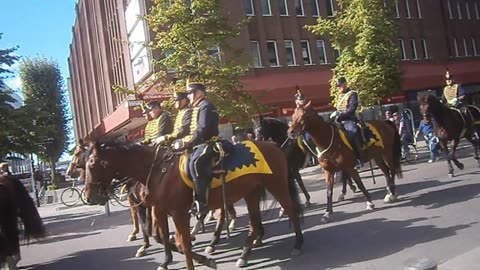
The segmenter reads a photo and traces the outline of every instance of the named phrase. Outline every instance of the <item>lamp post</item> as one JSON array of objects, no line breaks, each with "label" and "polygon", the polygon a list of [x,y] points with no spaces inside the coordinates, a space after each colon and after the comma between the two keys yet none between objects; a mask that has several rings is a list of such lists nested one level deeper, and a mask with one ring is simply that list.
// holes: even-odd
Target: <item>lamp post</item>
[{"label": "lamp post", "polygon": [[[36,188],[35,173],[34,164],[33,153],[30,154],[31,164],[31,180],[33,191],[35,195],[35,201],[37,205],[37,207],[40,207],[40,201],[38,195],[38,189]],[[42,146],[44,147],[55,139],[47,137],[44,137],[41,141],[40,143],[35,143],[35,145]],[[38,161],[38,156],[37,159]]]}]

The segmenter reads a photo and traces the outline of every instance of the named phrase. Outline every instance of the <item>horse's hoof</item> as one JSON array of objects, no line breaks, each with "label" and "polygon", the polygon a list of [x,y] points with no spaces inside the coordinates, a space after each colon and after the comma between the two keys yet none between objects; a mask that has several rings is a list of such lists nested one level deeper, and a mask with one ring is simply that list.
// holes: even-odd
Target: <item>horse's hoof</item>
[{"label": "horse's hoof", "polygon": [[279,212],[279,218],[282,218],[284,215],[284,210],[282,207]]},{"label": "horse's hoof", "polygon": [[207,265],[206,266],[213,269],[217,269],[217,264],[215,260],[213,259],[208,259]]},{"label": "horse's hoof", "polygon": [[208,222],[214,220],[214,215],[213,211],[210,211],[205,218],[205,220],[203,221]]},{"label": "horse's hoof", "polygon": [[131,234],[130,236],[129,234],[127,241],[130,242],[137,240],[136,235],[135,234]]},{"label": "horse's hoof", "polygon": [[384,202],[388,203],[392,203],[392,202],[396,201],[397,198],[396,195],[391,194],[387,194],[384,199]]},{"label": "horse's hoof", "polygon": [[159,270],[168,270],[168,267],[162,266],[160,266],[156,269]]},{"label": "horse's hoof", "polygon": [[345,196],[342,192],[338,197],[338,202],[340,202],[344,200],[345,198]]},{"label": "horse's hoof", "polygon": [[375,205],[373,203],[369,202],[367,202],[367,204],[366,209],[369,210],[374,210],[375,209]]},{"label": "horse's hoof", "polygon": [[357,188],[354,184],[351,188],[352,192],[355,193],[357,192]]},{"label": "horse's hoof", "polygon": [[449,178],[453,178],[454,177],[454,173],[450,173],[448,174]]},{"label": "horse's hoof", "polygon": [[240,267],[246,267],[247,265],[248,264],[246,259],[245,259],[239,258],[241,259],[238,259],[236,263],[236,267],[242,268]]},{"label": "horse's hoof", "polygon": [[263,241],[260,239],[255,239],[253,242],[252,247],[257,248],[255,247],[259,247],[263,245]]},{"label": "horse's hoof", "polygon": [[303,252],[302,250],[298,249],[296,249],[296,248],[292,250],[291,255],[293,257],[301,255]]},{"label": "horse's hoof", "polygon": [[214,253],[216,249],[214,248],[216,247],[211,246],[207,246],[205,249],[205,253],[210,254]]},{"label": "horse's hoof", "polygon": [[236,227],[236,219],[237,221],[236,217],[234,220],[233,218],[230,222],[229,227],[228,227],[230,231],[234,231]]},{"label": "horse's hoof", "polygon": [[307,208],[311,206],[311,202],[310,201],[306,201],[304,207]]},{"label": "horse's hoof", "polygon": [[138,249],[135,255],[136,258],[145,256],[146,252],[146,248],[142,247]]},{"label": "horse's hoof", "polygon": [[457,167],[461,170],[465,169],[464,168],[464,164],[463,163],[459,163]]},{"label": "horse's hoof", "polygon": [[330,214],[329,213],[325,213],[322,218],[321,221],[321,223],[328,223],[330,216]]}]

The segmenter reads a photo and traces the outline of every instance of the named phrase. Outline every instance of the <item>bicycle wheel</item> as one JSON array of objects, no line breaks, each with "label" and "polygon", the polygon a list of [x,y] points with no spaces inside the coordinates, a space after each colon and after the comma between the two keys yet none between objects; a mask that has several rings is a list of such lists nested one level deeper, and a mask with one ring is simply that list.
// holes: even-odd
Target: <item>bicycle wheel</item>
[{"label": "bicycle wheel", "polygon": [[417,149],[415,145],[409,144],[407,153],[404,153],[403,158],[404,156],[404,159],[407,163],[412,164],[416,163],[418,157],[418,153]]},{"label": "bicycle wheel", "polygon": [[110,202],[114,205],[117,203],[122,206],[124,207],[128,207],[130,206],[129,204],[128,197],[130,193],[130,191],[127,187],[126,185],[121,185],[115,188],[114,187],[113,193],[112,193]]},{"label": "bicycle wheel", "polygon": [[80,201],[81,197],[80,191],[77,189],[73,187],[71,187],[64,190],[61,195],[61,202],[66,206],[70,207],[75,205]]}]

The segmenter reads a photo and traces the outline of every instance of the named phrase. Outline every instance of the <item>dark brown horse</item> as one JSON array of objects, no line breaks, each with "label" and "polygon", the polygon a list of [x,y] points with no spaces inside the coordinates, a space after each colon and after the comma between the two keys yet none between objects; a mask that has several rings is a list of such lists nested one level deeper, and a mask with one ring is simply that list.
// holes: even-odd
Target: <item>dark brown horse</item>
[{"label": "dark brown horse", "polygon": [[[367,209],[372,210],[374,207],[368,192],[364,186],[356,169],[356,157],[353,152],[341,138],[340,130],[335,124],[325,122],[311,107],[310,109],[310,101],[306,106],[297,108],[292,116],[292,121],[289,131],[290,134],[298,136],[301,131],[308,131],[318,149],[321,151],[318,155],[318,161],[323,168],[327,187],[327,208],[322,220],[325,223],[333,212],[332,200],[334,181],[334,173],[341,171],[353,179],[366,198],[367,202]],[[390,121],[368,121],[366,123],[372,126],[377,130],[383,143],[383,147],[373,145],[362,151],[361,156],[362,161],[368,161],[373,158],[384,174],[386,179],[387,193],[384,199],[385,202],[391,202],[395,201],[397,197],[395,189],[395,176],[401,177],[402,175],[400,162],[401,158],[401,146],[400,137],[396,128]]]},{"label": "dark brown horse", "polygon": [[4,175],[0,177],[0,269],[6,262],[8,269],[12,270],[17,269],[16,265],[20,257],[19,231],[18,224],[18,216],[21,220],[24,228],[23,232],[24,237],[27,242],[32,238],[43,238],[45,235],[45,230],[43,224],[32,199],[21,182],[16,177]]},{"label": "dark brown horse", "polygon": [[[433,118],[434,129],[435,135],[439,138],[440,146],[445,153],[447,158],[448,168],[448,175],[453,178],[454,174],[454,169],[451,163],[453,161],[460,170],[463,170],[464,166],[455,156],[456,149],[461,138],[466,138],[474,147],[474,157],[480,166],[479,152],[480,150],[480,142],[479,138],[480,130],[480,112],[478,108],[473,106],[465,106],[467,114],[463,115],[461,111],[457,109],[450,108],[440,102],[440,101],[436,96],[430,95],[424,95],[419,97],[420,111],[423,115],[431,115]],[[451,152],[448,147],[448,142],[453,141]]]},{"label": "dark brown horse", "polygon": [[[293,223],[296,239],[292,255],[300,255],[303,242],[303,235],[300,229],[300,219],[301,207],[294,183],[288,180],[287,163],[285,157],[279,148],[270,143],[254,142],[255,146],[260,150],[271,170],[272,174],[246,174],[226,184],[226,196],[229,204],[244,198],[247,204],[250,220],[250,232],[241,256],[237,262],[237,266],[245,266],[252,247],[253,242],[257,237],[260,220],[260,202],[262,198],[258,188],[267,189],[283,207]],[[192,259],[211,267],[216,267],[215,261],[204,256],[192,252],[189,229],[190,217],[188,212],[192,203],[192,189],[182,182],[179,167],[179,156],[167,148],[160,148],[158,153],[159,157],[151,174],[151,196],[154,200],[155,210],[161,237],[165,245],[166,259],[161,265],[164,270],[172,260],[171,251],[177,248],[168,243],[168,228],[167,215],[172,216],[177,230],[178,247],[185,254],[186,262],[186,269],[191,270],[195,268]],[[87,181],[86,196],[89,202],[96,204],[105,204],[108,199],[108,188],[114,175],[129,176],[137,180],[146,179],[155,156],[155,149],[151,147],[135,145],[128,146],[122,145],[103,145],[96,144],[92,147],[90,157],[87,163],[86,177]],[[209,201],[209,209],[215,209],[221,208],[223,204],[222,188],[218,187],[210,190]]]}]

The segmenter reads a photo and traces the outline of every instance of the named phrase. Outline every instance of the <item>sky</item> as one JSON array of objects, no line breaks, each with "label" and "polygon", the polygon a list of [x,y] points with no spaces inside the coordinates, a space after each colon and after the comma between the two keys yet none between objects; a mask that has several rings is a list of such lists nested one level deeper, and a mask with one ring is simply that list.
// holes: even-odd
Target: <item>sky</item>
[{"label": "sky", "polygon": [[[22,57],[44,57],[58,61],[65,83],[68,76],[68,65],[67,60],[69,53],[69,45],[72,38],[72,34],[71,30],[75,19],[75,6],[76,0],[0,0],[0,31],[3,35],[0,41],[0,48],[6,48],[19,46],[16,54]],[[21,88],[19,77],[15,76],[6,80],[7,85],[16,90]],[[12,67],[15,71],[18,67],[18,63]]]},{"label": "sky", "polygon": [[[0,48],[4,49],[17,46],[20,48],[14,53],[22,57],[45,57],[58,62],[64,81],[66,90],[66,80],[69,76],[67,59],[69,55],[69,48],[72,38],[72,34],[71,30],[75,19],[75,5],[78,0],[0,0],[0,33],[4,34],[0,40]],[[11,77],[5,80],[6,84],[15,91],[19,91],[21,86],[20,80],[17,73]],[[18,69],[18,63],[11,67],[15,73]]]}]

